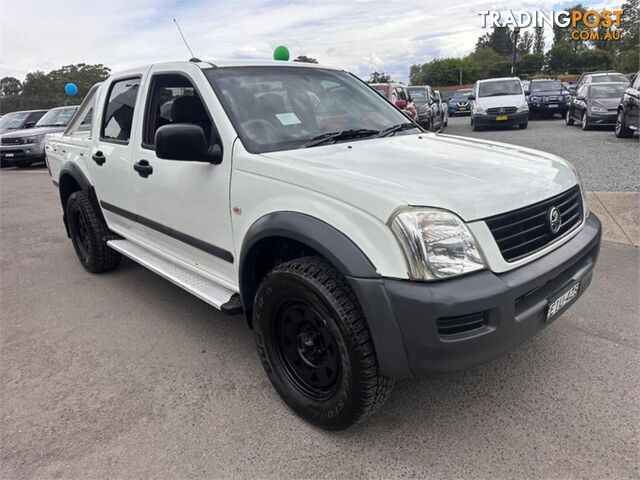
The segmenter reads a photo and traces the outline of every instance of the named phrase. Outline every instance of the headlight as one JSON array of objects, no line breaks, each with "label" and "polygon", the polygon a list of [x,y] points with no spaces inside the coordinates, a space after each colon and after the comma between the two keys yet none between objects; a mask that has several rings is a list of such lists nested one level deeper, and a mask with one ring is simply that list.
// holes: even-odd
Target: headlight
[{"label": "headlight", "polygon": [[574,174],[577,180],[580,190],[582,199],[583,207],[584,219],[586,219],[589,214],[589,210],[585,191],[583,183],[580,175],[578,171],[570,161],[566,160],[565,161]]},{"label": "headlight", "polygon": [[533,103],[539,103],[541,99],[540,98],[540,97],[535,96],[531,96],[530,99]]},{"label": "headlight", "polygon": [[473,237],[462,220],[452,213],[441,210],[422,208],[407,208],[397,212],[390,220],[390,226],[403,250],[409,266],[409,275],[412,280],[438,280],[456,276],[483,269],[485,265]]},{"label": "headlight", "polygon": [[590,108],[591,111],[594,112],[606,113],[607,111],[607,109],[597,105],[591,105]]},{"label": "headlight", "polygon": [[25,144],[39,143],[43,140],[45,135],[41,134],[42,135],[37,135],[25,137],[23,137],[22,142]]},{"label": "headlight", "polygon": [[486,110],[480,105],[476,103],[477,104],[474,104],[472,109],[474,114],[486,114]]},{"label": "headlight", "polygon": [[529,111],[528,104],[525,102],[518,107],[517,112],[527,112]]}]

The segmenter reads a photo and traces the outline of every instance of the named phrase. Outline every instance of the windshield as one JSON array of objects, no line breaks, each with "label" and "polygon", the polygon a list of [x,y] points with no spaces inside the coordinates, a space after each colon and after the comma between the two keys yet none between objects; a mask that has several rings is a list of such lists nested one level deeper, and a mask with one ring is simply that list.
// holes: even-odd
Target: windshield
[{"label": "windshield", "polygon": [[225,67],[207,70],[205,73],[221,101],[228,115],[246,148],[253,153],[258,153],[299,148],[320,135],[338,132],[366,130],[369,137],[388,127],[408,123],[408,118],[356,78],[346,72],[302,67],[283,67]]},{"label": "windshield", "polygon": [[16,112],[14,113],[9,113],[3,116],[0,120],[0,128],[5,129],[21,129],[29,116],[29,112]]},{"label": "windshield", "polygon": [[413,88],[409,87],[409,90],[412,100],[417,103],[426,103],[428,100],[426,93],[426,89],[422,87],[417,88]]},{"label": "windshield", "polygon": [[537,81],[531,82],[530,89],[531,92],[539,91],[562,90],[562,83],[559,81],[550,80],[548,81]]},{"label": "windshield", "polygon": [[517,80],[502,80],[500,81],[496,81],[482,82],[479,84],[478,95],[480,97],[504,96],[509,95],[518,95],[522,94],[522,90],[521,83]]},{"label": "windshield", "polygon": [[595,99],[615,98],[617,99],[621,98],[624,93],[626,89],[624,85],[591,85],[589,94],[590,98]]},{"label": "windshield", "polygon": [[453,98],[465,98],[469,96],[472,92],[472,89],[461,89],[463,90],[458,90],[454,93]]},{"label": "windshield", "polygon": [[58,108],[50,110],[37,122],[36,127],[57,126],[66,126],[69,122],[77,109],[77,106],[70,107]]},{"label": "windshield", "polygon": [[628,84],[629,80],[625,76],[621,74],[607,74],[605,75],[594,75],[592,78],[591,83],[619,82]]}]

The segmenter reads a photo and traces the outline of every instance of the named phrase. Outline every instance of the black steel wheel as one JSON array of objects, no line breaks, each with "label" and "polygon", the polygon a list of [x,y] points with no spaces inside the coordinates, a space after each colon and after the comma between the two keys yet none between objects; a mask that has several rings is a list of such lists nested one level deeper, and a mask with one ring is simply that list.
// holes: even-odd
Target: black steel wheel
[{"label": "black steel wheel", "polygon": [[85,269],[93,273],[104,272],[116,268],[121,260],[121,255],[106,244],[110,238],[117,238],[109,230],[100,213],[93,207],[86,194],[80,190],[71,194],[66,205],[66,220],[71,239],[78,258]]},{"label": "black steel wheel", "polygon": [[322,428],[330,430],[344,429],[364,419],[383,404],[392,390],[393,381],[380,372],[374,347],[367,324],[355,295],[342,275],[324,259],[319,257],[303,257],[280,264],[273,268],[262,281],[253,303],[253,328],[259,354],[264,368],[275,389],[287,405],[304,419]]}]

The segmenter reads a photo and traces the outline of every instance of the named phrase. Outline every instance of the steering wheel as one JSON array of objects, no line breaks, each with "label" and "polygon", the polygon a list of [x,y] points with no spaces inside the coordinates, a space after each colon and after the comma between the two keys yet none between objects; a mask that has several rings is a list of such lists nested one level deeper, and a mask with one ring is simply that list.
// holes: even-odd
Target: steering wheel
[{"label": "steering wheel", "polygon": [[276,128],[268,121],[263,119],[256,118],[241,123],[242,127],[249,132],[250,132],[256,137],[263,140],[277,140],[278,137]]}]

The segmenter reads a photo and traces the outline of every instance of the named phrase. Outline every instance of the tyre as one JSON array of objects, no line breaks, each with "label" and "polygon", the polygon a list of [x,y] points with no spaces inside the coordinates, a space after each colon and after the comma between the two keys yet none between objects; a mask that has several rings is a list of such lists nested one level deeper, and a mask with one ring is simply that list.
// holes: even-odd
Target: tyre
[{"label": "tyre", "polygon": [[618,113],[616,121],[615,129],[614,129],[616,137],[621,138],[629,138],[633,136],[633,130],[628,127],[625,122],[624,115],[624,111],[621,109]]},{"label": "tyre", "polygon": [[528,122],[523,123],[519,124],[519,128],[522,129],[526,129],[528,126]]},{"label": "tyre", "polygon": [[568,126],[572,126],[574,125],[574,121],[570,114],[570,112],[567,112],[565,116],[565,124]]},{"label": "tyre", "polygon": [[253,325],[256,343],[263,366],[274,387],[286,404],[305,420],[327,430],[338,430],[352,426],[370,415],[386,401],[393,387],[393,381],[380,373],[374,348],[367,324],[355,295],[343,277],[325,260],[319,257],[303,257],[279,265],[269,272],[260,285],[254,301]]},{"label": "tyre", "polygon": [[586,112],[583,112],[581,119],[581,129],[585,131],[590,129],[589,120],[588,116]]},{"label": "tyre", "polygon": [[107,245],[107,241],[116,237],[108,228],[99,212],[94,208],[86,194],[81,191],[76,191],[70,195],[66,205],[66,219],[73,245],[80,262],[87,271],[94,273],[100,273],[115,269],[121,261],[121,254],[112,249]]}]

